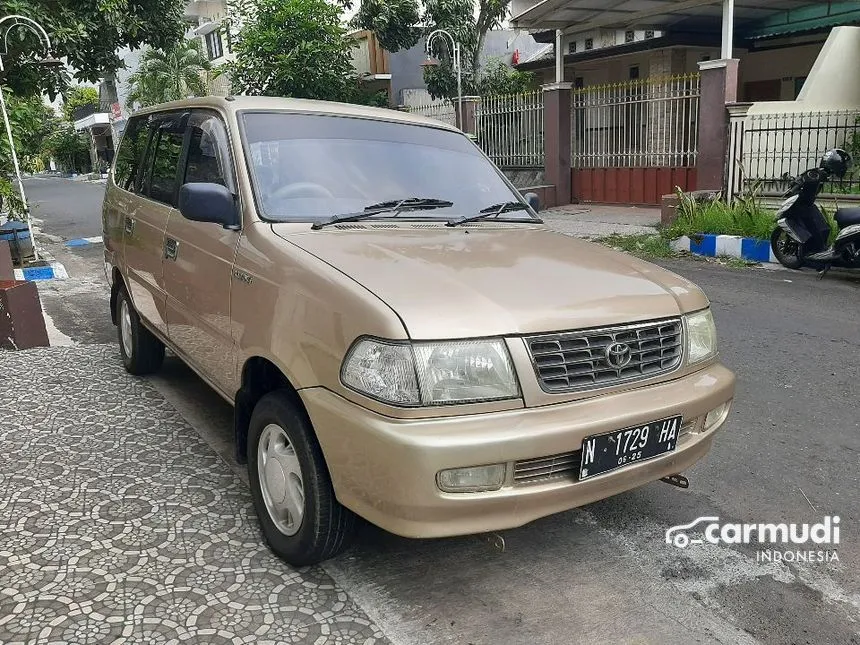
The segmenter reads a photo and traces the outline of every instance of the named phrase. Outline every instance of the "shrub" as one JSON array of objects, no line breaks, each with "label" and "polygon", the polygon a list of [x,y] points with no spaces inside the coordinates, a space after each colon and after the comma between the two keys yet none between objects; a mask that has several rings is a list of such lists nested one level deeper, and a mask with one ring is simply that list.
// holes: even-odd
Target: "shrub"
[{"label": "shrub", "polygon": [[679,201],[676,221],[662,232],[664,236],[673,239],[683,236],[692,236],[698,234],[715,234],[736,235],[764,240],[769,239],[775,224],[774,213],[765,208],[759,200],[759,186],[755,186],[751,191],[731,202],[718,199],[699,201],[677,189]]}]

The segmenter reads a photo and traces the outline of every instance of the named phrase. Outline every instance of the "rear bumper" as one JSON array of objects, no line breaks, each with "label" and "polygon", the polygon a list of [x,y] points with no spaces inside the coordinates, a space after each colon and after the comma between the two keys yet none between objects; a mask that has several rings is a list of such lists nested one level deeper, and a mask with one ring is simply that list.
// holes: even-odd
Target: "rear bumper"
[{"label": "rear bumper", "polygon": [[[702,432],[705,414],[734,397],[735,376],[724,366],[716,364],[674,381],[565,404],[466,416],[423,419],[392,419],[367,410],[319,387],[300,391],[321,444],[339,501],[366,519],[395,534],[418,538],[440,537],[514,528],[535,519],[605,498],[689,468],[709,451],[716,428]],[[683,415],[685,424],[696,421],[671,453],[580,482],[574,473],[535,482],[519,483],[512,478],[516,461],[545,457],[579,450],[584,437],[679,414]],[[437,487],[436,476],[441,469],[505,463],[508,475],[501,490],[477,493],[445,493]]]}]

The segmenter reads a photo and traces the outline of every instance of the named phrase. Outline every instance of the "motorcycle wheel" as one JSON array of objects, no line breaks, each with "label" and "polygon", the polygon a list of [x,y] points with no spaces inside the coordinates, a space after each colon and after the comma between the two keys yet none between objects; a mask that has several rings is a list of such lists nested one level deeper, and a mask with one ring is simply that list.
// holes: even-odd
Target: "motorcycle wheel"
[{"label": "motorcycle wheel", "polygon": [[799,269],[803,266],[802,253],[802,248],[800,244],[790,237],[784,229],[777,227],[773,232],[771,238],[771,246],[775,257],[782,265],[790,269]]}]

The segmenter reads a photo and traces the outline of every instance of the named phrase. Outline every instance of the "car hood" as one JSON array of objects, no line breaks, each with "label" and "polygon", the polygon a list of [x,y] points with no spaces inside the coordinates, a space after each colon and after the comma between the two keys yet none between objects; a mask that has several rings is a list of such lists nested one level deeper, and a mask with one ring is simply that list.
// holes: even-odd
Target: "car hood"
[{"label": "car hood", "polygon": [[374,228],[370,226],[346,230],[332,228],[299,232],[275,223],[273,230],[281,237],[341,271],[389,305],[403,321],[412,339],[460,338],[538,333],[616,324],[666,317],[706,307],[708,302],[701,290],[689,281],[659,267],[615,251],[538,227],[481,224],[466,228],[441,226]]}]

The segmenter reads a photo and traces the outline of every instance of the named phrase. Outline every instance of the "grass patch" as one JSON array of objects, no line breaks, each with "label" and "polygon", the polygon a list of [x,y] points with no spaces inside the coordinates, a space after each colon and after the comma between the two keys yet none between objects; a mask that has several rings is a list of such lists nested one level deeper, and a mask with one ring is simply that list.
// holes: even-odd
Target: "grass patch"
[{"label": "grass patch", "polygon": [[775,225],[774,213],[764,207],[759,200],[758,193],[760,189],[756,187],[748,194],[729,203],[719,200],[698,201],[678,190],[679,203],[675,222],[660,233],[666,238],[675,239],[682,236],[692,236],[698,234],[713,234],[734,235],[762,240],[769,239]]},{"label": "grass patch", "polygon": [[594,238],[590,241],[599,243],[615,250],[625,252],[645,260],[687,258],[703,262],[715,263],[732,268],[747,268],[759,266],[759,263],[729,256],[708,257],[695,255],[685,251],[676,251],[671,247],[669,238],[658,234],[642,234],[630,235],[613,234],[606,236]]},{"label": "grass patch", "polygon": [[679,257],[678,253],[671,248],[669,238],[655,234],[644,234],[630,235],[612,234],[612,235],[596,238],[592,240],[616,250],[623,251],[642,258],[668,258]]},{"label": "grass patch", "polygon": [[758,266],[760,265],[760,263],[730,256],[719,256],[714,258],[718,263],[731,268],[746,268]]}]

